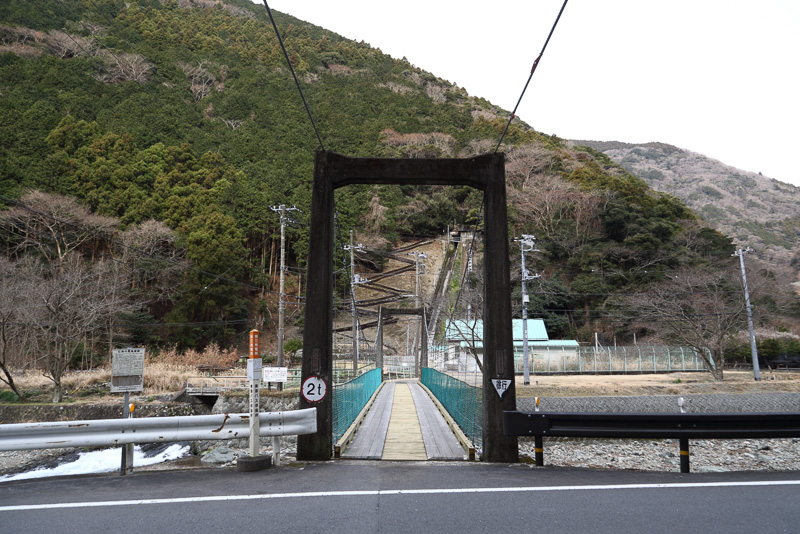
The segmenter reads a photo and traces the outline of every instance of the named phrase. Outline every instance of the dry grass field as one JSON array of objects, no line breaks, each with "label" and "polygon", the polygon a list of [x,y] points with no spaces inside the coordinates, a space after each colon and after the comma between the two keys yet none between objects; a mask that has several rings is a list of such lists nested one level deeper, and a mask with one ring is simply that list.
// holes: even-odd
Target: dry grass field
[{"label": "dry grass field", "polygon": [[[189,351],[182,353],[171,350],[165,351],[155,356],[146,355],[144,374],[144,389],[141,396],[155,396],[180,392],[185,386],[188,378],[206,375],[205,369],[215,369],[214,375],[243,375],[246,371],[240,368],[232,368],[238,358],[233,352],[222,350],[215,346],[211,346],[202,352]],[[68,371],[61,380],[64,390],[64,402],[91,402],[118,401],[119,394],[112,395],[109,391],[111,376],[110,363],[107,367],[86,371]],[[30,402],[49,402],[52,389],[52,381],[46,377],[38,370],[29,370],[13,374],[15,383],[24,394],[30,395],[26,400]]]},{"label": "dry grass field", "polygon": [[[517,376],[517,396],[524,397],[608,396],[700,394],[800,392],[800,372],[783,370],[779,371],[762,370],[762,381],[754,381],[752,371],[730,370],[725,372],[723,381],[715,381],[708,372],[681,372],[657,374],[545,375],[531,375],[531,385],[523,386],[522,376]],[[208,374],[242,376],[247,373],[244,368],[236,367],[238,356],[234,352],[211,346],[202,352],[189,351],[181,353],[171,350],[146,356],[143,397],[154,397],[177,393],[184,389],[188,378],[204,376]],[[90,403],[117,402],[119,395],[108,392],[111,374],[110,363],[107,367],[88,371],[70,371],[63,377],[64,403]],[[26,402],[49,403],[53,383],[38,370],[15,373],[14,380],[27,397]]]},{"label": "dry grass field", "polygon": [[532,376],[530,386],[523,386],[522,376],[517,377],[517,395],[523,397],[539,396],[544,397],[589,396],[668,395],[760,393],[800,392],[800,372],[788,371],[761,371],[761,381],[755,382],[752,371],[730,370],[724,372],[724,381],[715,381],[709,372],[682,372],[658,374],[580,375],[540,375]]}]

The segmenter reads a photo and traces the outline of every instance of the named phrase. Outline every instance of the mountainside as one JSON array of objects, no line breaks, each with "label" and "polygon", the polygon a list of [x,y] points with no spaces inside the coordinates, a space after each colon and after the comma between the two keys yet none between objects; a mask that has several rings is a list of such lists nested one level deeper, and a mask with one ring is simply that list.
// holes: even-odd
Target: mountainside
[{"label": "mountainside", "polygon": [[800,252],[800,188],[751,172],[743,171],[702,155],[662,143],[631,144],[616,142],[572,141],[577,145],[588,146],[605,154],[628,171],[647,182],[653,189],[675,195],[719,230],[733,238],[737,245],[754,247],[765,261],[786,265]]},{"label": "mountainside", "polygon": [[[44,1],[4,0],[0,5],[0,163],[0,270],[18,292],[1,295],[0,309],[24,310],[44,328],[50,323],[24,304],[42,300],[37,291],[93,281],[80,290],[104,287],[106,292],[87,296],[87,302],[114,296],[94,317],[91,332],[77,332],[72,344],[61,343],[62,356],[92,358],[114,344],[202,347],[214,342],[224,347],[244,343],[253,324],[265,331],[261,346],[274,348],[280,249],[279,205],[296,206],[306,214],[291,212],[298,223],[287,227],[287,297],[294,334],[301,331],[309,228],[302,223],[309,211],[315,151],[322,148],[357,157],[435,158],[466,157],[495,151],[510,113],[406,62],[285,14],[275,12],[275,20],[313,119],[313,125],[263,6],[244,0],[54,0]],[[505,153],[510,235],[535,234],[540,249],[527,267],[542,274],[532,289],[527,313],[545,318],[550,336],[584,341],[668,340],[667,320],[644,315],[650,292],[677,279],[717,274],[731,268],[732,239],[705,224],[677,196],[658,192],[596,150],[575,146],[514,119],[499,149]],[[480,222],[482,192],[465,187],[424,187],[355,185],[336,190],[336,299],[350,300],[349,231],[371,251],[357,256],[357,271],[381,270],[388,250],[404,239],[442,235],[450,226],[471,227]],[[768,266],[759,275],[770,288],[752,297],[764,310],[757,321],[767,328],[796,329],[799,313]],[[717,278],[725,302],[735,307],[742,299],[735,270]],[[520,316],[520,256],[515,244],[511,247],[514,314]],[[479,274],[452,281],[452,289],[480,284]],[[744,175],[730,198],[743,201],[749,183]],[[705,195],[729,195],[720,185],[709,185]],[[738,308],[730,314],[734,331],[743,325]],[[762,226],[779,225],[787,215],[777,213]],[[463,298],[452,305],[482,307]],[[12,327],[22,320],[0,315]],[[28,345],[20,353],[38,353]]]}]

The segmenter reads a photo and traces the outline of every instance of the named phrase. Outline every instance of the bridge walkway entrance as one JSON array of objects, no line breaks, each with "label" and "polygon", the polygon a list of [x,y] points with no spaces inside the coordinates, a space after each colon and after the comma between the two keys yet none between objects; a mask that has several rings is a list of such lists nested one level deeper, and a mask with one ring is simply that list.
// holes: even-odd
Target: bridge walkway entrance
[{"label": "bridge walkway entrance", "polygon": [[386,381],[349,445],[341,455],[342,458],[353,459],[409,460],[466,460],[468,455],[428,394],[419,384],[417,380]]}]

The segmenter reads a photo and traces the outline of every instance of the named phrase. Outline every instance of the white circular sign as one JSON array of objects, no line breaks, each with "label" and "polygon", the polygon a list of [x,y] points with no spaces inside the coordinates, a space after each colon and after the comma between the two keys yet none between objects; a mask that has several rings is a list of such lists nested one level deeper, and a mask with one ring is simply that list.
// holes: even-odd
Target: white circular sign
[{"label": "white circular sign", "polygon": [[327,385],[324,380],[317,376],[311,376],[304,381],[301,390],[303,397],[309,402],[319,402],[325,398],[327,391]]}]

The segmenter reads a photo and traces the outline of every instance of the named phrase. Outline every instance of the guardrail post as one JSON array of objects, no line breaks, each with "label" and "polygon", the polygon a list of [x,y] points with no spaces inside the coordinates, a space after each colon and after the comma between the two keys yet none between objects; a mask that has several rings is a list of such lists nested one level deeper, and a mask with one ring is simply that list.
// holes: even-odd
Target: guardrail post
[{"label": "guardrail post", "polygon": [[[121,445],[121,462],[120,475],[126,475],[133,472],[134,460],[134,445],[130,443]],[[132,417],[132,406],[130,403],[129,391],[124,392],[124,405],[123,420]]]},{"label": "guardrail post", "polygon": [[680,473],[690,473],[690,461],[689,442],[688,438],[679,438],[680,458]]},{"label": "guardrail post", "polygon": [[535,458],[535,464],[537,467],[541,467],[544,465],[543,456],[543,437],[537,434],[534,438],[535,444],[534,442]]}]

